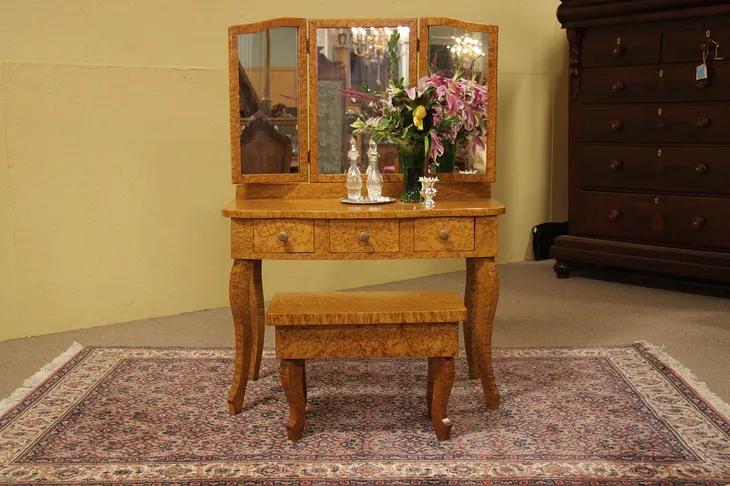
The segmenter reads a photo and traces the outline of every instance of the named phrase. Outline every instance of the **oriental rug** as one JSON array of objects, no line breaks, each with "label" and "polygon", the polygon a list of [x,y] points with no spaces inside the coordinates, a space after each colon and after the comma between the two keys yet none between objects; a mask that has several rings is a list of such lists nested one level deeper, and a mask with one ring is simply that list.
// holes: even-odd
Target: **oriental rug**
[{"label": "oriental rug", "polygon": [[655,348],[640,342],[634,345],[575,348],[504,348],[495,350],[496,377],[504,400],[499,410],[486,410],[478,381],[467,378],[465,359],[460,357],[448,414],[454,423],[451,441],[437,442],[425,409],[426,359],[330,360],[308,361],[309,406],[304,438],[295,444],[287,441],[284,426],[288,409],[278,378],[278,363],[267,350],[258,382],[250,382],[243,415],[229,416],[226,399],[233,371],[232,349],[134,348],[85,347],[77,352],[28,393],[0,403],[0,483],[4,485],[32,484],[127,485],[339,485],[362,486],[389,485],[597,485],[604,486],[725,485],[730,483],[730,427],[728,407]]}]

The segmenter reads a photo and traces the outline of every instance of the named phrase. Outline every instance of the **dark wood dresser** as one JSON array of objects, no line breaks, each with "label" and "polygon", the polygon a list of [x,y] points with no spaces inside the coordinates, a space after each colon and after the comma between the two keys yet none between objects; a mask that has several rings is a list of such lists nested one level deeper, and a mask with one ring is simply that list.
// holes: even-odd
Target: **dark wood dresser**
[{"label": "dark wood dresser", "polygon": [[[570,47],[569,168],[569,234],[557,238],[551,252],[558,277],[567,277],[576,264],[587,263],[641,270],[675,276],[730,281],[730,2],[709,0],[563,0],[556,15],[567,32]],[[706,79],[697,71],[703,60],[706,68]]]}]

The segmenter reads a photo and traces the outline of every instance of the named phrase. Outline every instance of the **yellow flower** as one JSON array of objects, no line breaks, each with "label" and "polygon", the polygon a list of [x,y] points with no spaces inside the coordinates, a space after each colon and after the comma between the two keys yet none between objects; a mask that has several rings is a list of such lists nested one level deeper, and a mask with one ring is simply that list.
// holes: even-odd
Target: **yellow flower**
[{"label": "yellow flower", "polygon": [[414,109],[413,114],[413,123],[419,130],[423,130],[424,126],[423,125],[423,120],[426,116],[426,108],[422,105],[420,105]]}]

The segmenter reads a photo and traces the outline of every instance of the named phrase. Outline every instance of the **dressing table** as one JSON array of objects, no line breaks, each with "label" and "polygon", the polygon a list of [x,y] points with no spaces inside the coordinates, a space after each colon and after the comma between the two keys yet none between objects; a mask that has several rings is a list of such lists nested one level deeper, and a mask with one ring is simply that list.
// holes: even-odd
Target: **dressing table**
[{"label": "dressing table", "polygon": [[[230,279],[230,300],[235,330],[235,371],[228,401],[230,414],[241,413],[248,381],[258,379],[264,336],[264,305],[261,260],[356,260],[441,258],[465,258],[467,263],[465,301],[467,315],[464,330],[469,377],[481,380],[487,407],[498,408],[500,397],[493,373],[491,352],[492,326],[499,293],[499,280],[496,266],[498,218],[506,208],[491,197],[491,184],[495,178],[497,27],[443,18],[398,19],[279,19],[229,27],[230,94],[232,181],[236,186],[236,198],[223,209],[223,216],[231,218],[231,255],[234,261]],[[456,54],[450,49],[456,39],[469,38],[483,47],[483,55],[478,56],[489,89],[489,122],[482,164],[467,173],[440,173],[435,207],[425,208],[422,204],[398,202],[374,205],[345,205],[338,200],[345,195],[345,153],[351,133],[350,123],[361,107],[341,94],[340,89],[356,89],[365,81],[373,89],[386,87],[388,70],[382,41],[397,27],[401,37],[398,73],[412,83],[426,73],[430,59],[436,59],[439,68],[448,70]],[[384,173],[383,195],[399,198],[402,181],[395,158],[395,173]],[[392,157],[392,147],[382,144],[379,155]],[[262,168],[278,167],[278,173],[266,173]],[[368,140],[356,140],[362,148]]]}]

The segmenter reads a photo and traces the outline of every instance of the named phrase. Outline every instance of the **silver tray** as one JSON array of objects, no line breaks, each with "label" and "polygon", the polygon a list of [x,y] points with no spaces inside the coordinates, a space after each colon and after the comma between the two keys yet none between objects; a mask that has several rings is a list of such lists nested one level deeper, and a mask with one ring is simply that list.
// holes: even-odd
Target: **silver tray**
[{"label": "silver tray", "polygon": [[339,199],[343,204],[364,205],[384,204],[391,203],[396,201],[396,199],[392,197],[386,197],[384,196],[377,200],[371,200],[366,197],[356,200],[351,199],[344,197]]}]

